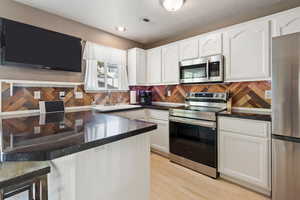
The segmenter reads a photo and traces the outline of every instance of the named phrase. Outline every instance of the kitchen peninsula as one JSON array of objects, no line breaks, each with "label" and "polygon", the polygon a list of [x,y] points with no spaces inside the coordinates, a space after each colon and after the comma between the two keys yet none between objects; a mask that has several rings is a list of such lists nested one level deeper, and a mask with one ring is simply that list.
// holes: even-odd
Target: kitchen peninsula
[{"label": "kitchen peninsula", "polygon": [[68,199],[76,200],[91,199],[128,199],[144,199],[149,196],[150,182],[150,140],[148,132],[156,129],[156,125],[151,123],[136,120],[132,120],[112,115],[104,114],[88,110],[90,111],[83,111],[48,114],[33,114],[29,116],[15,117],[8,117],[1,119],[2,129],[2,134],[1,159],[3,164],[11,162],[27,162],[48,164],[51,168],[51,172],[48,176],[48,188],[49,199],[53,200]]}]

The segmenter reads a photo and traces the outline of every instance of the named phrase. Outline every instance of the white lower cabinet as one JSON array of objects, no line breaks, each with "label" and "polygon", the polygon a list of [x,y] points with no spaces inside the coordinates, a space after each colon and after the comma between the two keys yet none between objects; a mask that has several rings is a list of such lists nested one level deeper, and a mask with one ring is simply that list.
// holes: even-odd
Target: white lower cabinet
[{"label": "white lower cabinet", "polygon": [[49,175],[49,199],[52,200],[97,200],[102,199],[117,200],[121,199],[128,200],[150,200],[150,140],[149,133],[139,135],[98,147],[60,158],[51,161],[51,172]]},{"label": "white lower cabinet", "polygon": [[[270,123],[266,122],[251,120],[232,118],[225,118],[219,118],[219,171],[221,175],[237,183],[258,191],[267,195],[270,195],[271,174],[270,151],[270,136],[269,132],[264,138],[261,134],[255,134],[256,131],[261,133],[261,130],[254,129],[264,123],[270,128]],[[239,129],[232,128],[228,130],[230,126],[235,127],[233,126],[245,125],[247,122],[253,125],[251,130],[240,129],[240,133],[232,131],[233,130],[239,130]],[[225,121],[227,126],[222,125]],[[257,122],[258,126],[254,126]],[[252,130],[253,134],[249,134]]]},{"label": "white lower cabinet", "polygon": [[158,150],[165,153],[169,153],[169,126],[168,121],[167,121],[151,119],[149,121],[157,124],[157,129],[152,131],[151,134],[151,148]]}]

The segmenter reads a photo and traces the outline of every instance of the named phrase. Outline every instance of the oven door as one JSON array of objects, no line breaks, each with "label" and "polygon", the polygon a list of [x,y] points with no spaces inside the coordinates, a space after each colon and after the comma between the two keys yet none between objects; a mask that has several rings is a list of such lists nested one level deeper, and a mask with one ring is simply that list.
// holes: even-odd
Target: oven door
[{"label": "oven door", "polygon": [[213,168],[217,168],[217,136],[216,123],[214,122],[177,117],[170,116],[169,119],[170,153],[187,159]]}]

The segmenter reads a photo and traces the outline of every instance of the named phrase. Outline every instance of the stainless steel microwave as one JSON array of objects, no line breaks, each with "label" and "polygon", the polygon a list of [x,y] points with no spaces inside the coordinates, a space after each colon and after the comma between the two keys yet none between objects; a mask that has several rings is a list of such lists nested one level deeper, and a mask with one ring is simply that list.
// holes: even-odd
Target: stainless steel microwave
[{"label": "stainless steel microwave", "polygon": [[201,58],[182,61],[180,63],[180,83],[200,83],[219,82],[223,82],[224,80],[224,56],[222,55],[217,55],[208,57]]}]

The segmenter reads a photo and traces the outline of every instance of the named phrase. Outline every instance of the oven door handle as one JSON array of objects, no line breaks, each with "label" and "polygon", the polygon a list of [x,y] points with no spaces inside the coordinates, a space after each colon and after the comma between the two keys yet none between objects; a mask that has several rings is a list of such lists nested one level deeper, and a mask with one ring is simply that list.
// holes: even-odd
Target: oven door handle
[{"label": "oven door handle", "polygon": [[176,122],[186,124],[201,126],[203,127],[216,128],[216,122],[205,121],[201,120],[190,119],[184,118],[179,117],[169,116],[169,121],[172,122]]}]

